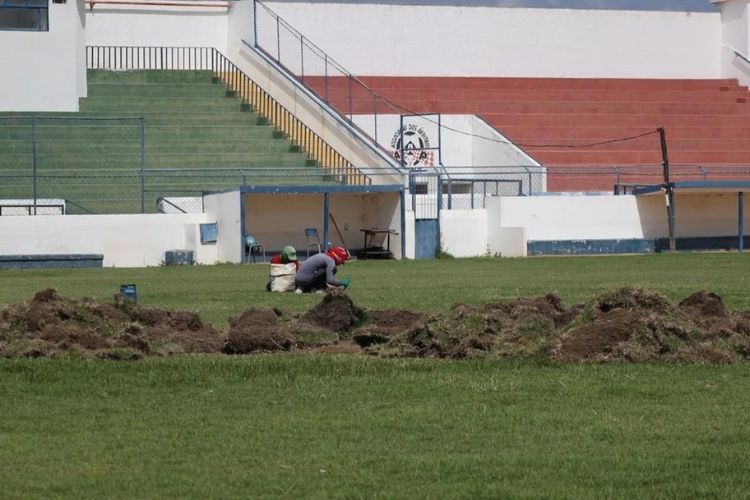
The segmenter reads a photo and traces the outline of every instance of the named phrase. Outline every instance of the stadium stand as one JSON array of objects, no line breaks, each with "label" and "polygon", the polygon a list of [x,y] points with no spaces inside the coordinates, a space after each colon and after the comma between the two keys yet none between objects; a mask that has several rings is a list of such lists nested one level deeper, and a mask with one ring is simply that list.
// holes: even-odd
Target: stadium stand
[{"label": "stadium stand", "polygon": [[[0,188],[0,198],[31,197],[32,174],[37,176],[37,196],[63,198],[73,201],[66,206],[69,212],[141,212],[141,190],[146,191],[143,202],[147,212],[155,211],[157,196],[193,194],[245,184],[323,184],[335,182],[315,161],[259,115],[253,112],[230,90],[214,81],[212,71],[120,71],[88,70],[88,97],[81,100],[79,113],[36,113],[33,126],[28,113],[0,113],[0,163],[6,180]],[[139,174],[142,162],[146,174],[143,180]]]},{"label": "stadium stand", "polygon": [[[596,167],[623,167],[632,173],[630,180],[639,180],[663,160],[656,128],[665,127],[674,176],[700,176],[699,167],[727,167],[712,178],[738,178],[733,166],[750,164],[750,103],[750,91],[732,79],[628,79],[413,77],[363,77],[359,80],[389,102],[379,102],[377,112],[388,113],[395,109],[411,113],[477,114],[549,169],[548,189],[552,191],[611,190],[615,176],[590,175]],[[343,77],[323,79],[307,76],[304,82],[327,99],[343,113],[373,114],[373,100],[370,96],[349,100],[349,81]],[[747,172],[743,170],[738,177],[747,177]]]}]

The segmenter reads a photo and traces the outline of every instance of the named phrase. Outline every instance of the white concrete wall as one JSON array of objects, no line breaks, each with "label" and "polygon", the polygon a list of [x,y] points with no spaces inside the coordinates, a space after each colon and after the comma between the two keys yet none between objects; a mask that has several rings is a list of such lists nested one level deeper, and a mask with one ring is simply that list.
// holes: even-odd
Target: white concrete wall
[{"label": "white concrete wall", "polygon": [[[393,114],[377,114],[377,121],[374,115],[353,115],[353,122],[371,136],[377,139],[378,143],[392,155],[400,154],[399,143],[403,135],[405,139],[404,143],[415,142],[421,139],[426,153],[432,153],[432,164],[437,165],[441,163],[447,168],[454,167],[498,167],[539,166],[538,162],[531,158],[495,129],[475,115],[434,114],[417,116],[404,116],[402,121],[401,115]],[[417,135],[406,136],[410,132]],[[479,173],[485,169],[476,169]],[[402,122],[404,130],[400,131]],[[415,166],[425,166],[421,163]]]},{"label": "white concrete wall", "polygon": [[225,53],[227,48],[228,16],[229,9],[224,7],[115,5],[96,4],[93,9],[87,10],[86,45],[185,47],[213,47]]},{"label": "white concrete wall", "polygon": [[643,238],[644,234],[638,208],[637,198],[633,196],[534,196],[530,197],[502,197],[487,200],[486,205],[491,218],[499,227],[526,227],[528,240],[608,239]]},{"label": "white concrete wall", "polygon": [[166,250],[193,250],[196,263],[211,264],[216,262],[215,245],[200,245],[198,228],[200,223],[209,222],[205,214],[139,214],[134,215],[80,215],[0,217],[0,255],[90,254],[102,254],[104,267],[135,267],[156,266],[163,264]]},{"label": "white concrete wall", "polygon": [[487,229],[488,253],[493,256],[504,257],[523,257],[527,256],[527,242],[526,229],[522,227],[498,227],[488,222]]},{"label": "white concrete wall", "polygon": [[725,77],[737,78],[742,85],[750,85],[750,63],[737,56],[734,51],[740,52],[746,58],[750,57],[750,18],[748,0],[725,0],[717,3],[721,11],[722,25],[722,72]]},{"label": "white concrete wall", "polygon": [[407,211],[405,215],[405,227],[404,231],[406,236],[405,241],[405,253],[404,257],[410,259],[414,259],[416,255],[415,215],[413,211]]},{"label": "white concrete wall", "polygon": [[[719,13],[538,9],[447,6],[266,2],[268,6],[353,74],[365,75],[506,76],[685,78],[717,78],[721,73],[720,60],[721,26]],[[275,50],[275,26],[266,14],[259,18],[260,43]],[[291,40],[285,52],[295,59],[295,48]],[[316,69],[310,62],[307,74]]]},{"label": "white concrete wall", "polygon": [[85,96],[85,73],[83,45],[83,0],[72,0],[64,4],[49,3],[49,32],[0,31],[0,111],[78,111],[78,97]]},{"label": "white concrete wall", "polygon": [[441,212],[440,219],[440,249],[456,257],[467,257],[488,255],[487,228],[487,212],[483,210],[451,210]]},{"label": "white concrete wall", "polygon": [[[665,197],[661,195],[635,197],[631,196],[544,196],[487,198],[488,226],[499,228],[525,227],[527,240],[543,241],[560,240],[651,239],[668,237]],[[703,194],[678,192],[675,199],[676,213],[675,237],[688,237],[734,236],[738,229],[738,194]],[[744,214],[745,220],[750,220],[750,204],[745,203]]]},{"label": "white concrete wall", "polygon": [[239,191],[229,191],[231,192],[213,194],[204,196],[204,212],[209,220],[217,222],[218,237],[216,246],[217,258],[218,262],[238,263],[242,262],[244,257],[244,234],[242,226],[241,207],[241,199]]}]

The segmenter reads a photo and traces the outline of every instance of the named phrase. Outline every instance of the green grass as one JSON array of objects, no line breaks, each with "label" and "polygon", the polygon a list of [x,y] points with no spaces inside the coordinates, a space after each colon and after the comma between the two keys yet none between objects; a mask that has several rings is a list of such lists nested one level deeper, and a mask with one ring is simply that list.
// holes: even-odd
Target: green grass
[{"label": "green grass", "polygon": [[[482,304],[502,298],[540,295],[550,291],[557,291],[568,305],[584,301],[605,290],[626,285],[640,286],[662,292],[673,301],[681,300],[693,292],[702,289],[718,293],[730,309],[750,309],[750,255],[732,253],[694,254],[655,254],[635,256],[554,257],[516,259],[483,258],[479,259],[441,259],[430,261],[353,261],[341,267],[338,273],[352,278],[352,287],[346,292],[361,306],[374,309],[391,308],[425,310],[445,309],[455,303]],[[30,298],[38,290],[49,287],[55,288],[64,295],[76,298],[87,296],[109,300],[122,283],[136,283],[141,304],[154,307],[192,310],[217,327],[225,327],[229,315],[237,315],[249,307],[277,307],[291,311],[307,310],[320,299],[315,295],[270,294],[265,291],[268,269],[267,265],[221,265],[211,266],[68,270],[0,270],[0,306]]]},{"label": "green grass", "polygon": [[721,498],[744,497],[750,484],[747,415],[750,406],[750,374],[745,367],[631,365],[609,366],[548,366],[506,361],[474,362],[401,361],[337,357],[286,356],[271,357],[168,359],[134,363],[35,361],[0,362],[0,390],[4,403],[0,408],[0,475],[4,498],[256,498],[265,497],[380,498]]},{"label": "green grass", "polygon": [[[745,363],[729,366],[640,364],[604,365],[539,364],[517,360],[448,361],[295,354],[291,355],[181,357],[128,362],[56,360],[0,360],[0,481],[3,498],[227,498],[744,498],[750,486],[747,415],[750,411],[750,371]],[[483,259],[394,262],[358,261],[342,266],[339,275],[352,277],[351,298],[362,307],[438,310],[457,302],[475,304],[556,290],[568,304],[585,300],[600,292],[622,285],[645,286],[678,300],[701,288],[718,293],[732,309],[749,309],[750,256],[720,253],[572,258]],[[271,294],[264,291],[267,265],[226,265],[135,269],[0,271],[0,306],[27,299],[40,289],[53,286],[66,296],[110,298],[122,283],[136,283],[141,305],[194,310],[219,327],[248,307],[278,307],[287,311],[304,311],[320,300],[320,295]]]}]

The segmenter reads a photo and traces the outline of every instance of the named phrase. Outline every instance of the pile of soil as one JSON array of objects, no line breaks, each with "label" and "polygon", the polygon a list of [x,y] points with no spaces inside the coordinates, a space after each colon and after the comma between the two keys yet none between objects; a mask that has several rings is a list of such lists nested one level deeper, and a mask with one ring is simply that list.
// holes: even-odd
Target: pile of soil
[{"label": "pile of soil", "polygon": [[675,304],[657,292],[627,286],[602,293],[587,302],[566,307],[558,294],[498,301],[482,306],[458,304],[443,312],[425,313],[393,309],[365,311],[339,290],[325,295],[315,307],[300,315],[286,315],[281,311],[250,308],[230,320],[226,332],[219,332],[191,312],[142,308],[118,294],[110,304],[88,299],[74,300],[59,296],[54,289],[41,290],[27,303],[17,304],[0,311],[0,357],[41,357],[66,355],[126,360],[186,353],[215,353],[238,354],[285,351],[356,353],[387,357],[469,358],[480,357],[517,357],[569,363],[642,362],[647,361],[729,363],[750,359],[750,311],[729,312],[718,295],[702,290]]},{"label": "pile of soil", "polygon": [[367,316],[364,310],[355,305],[351,299],[344,293],[337,290],[333,290],[325,295],[321,302],[319,303],[301,317],[301,321],[329,330],[342,334],[346,334],[356,325],[365,320]]},{"label": "pile of soil", "polygon": [[473,357],[519,357],[568,362],[647,362],[652,361],[726,363],[749,359],[750,355],[750,311],[728,312],[719,295],[700,290],[675,305],[659,293],[638,288],[624,287],[603,293],[587,303],[565,307],[559,296],[553,293],[534,298],[521,298],[493,303],[480,308],[463,305],[456,305],[448,312],[430,317],[425,323],[379,344],[366,346],[366,352],[381,356],[460,358]]},{"label": "pile of soil", "polygon": [[39,291],[28,303],[17,304],[0,311],[0,357],[39,357],[58,356],[63,354],[110,359],[138,359],[146,355],[164,355],[186,353],[219,353],[224,340],[221,333],[209,325],[205,325],[197,314],[186,311],[169,311],[139,307],[121,295],[117,295],[111,304],[100,303],[92,299],[75,300],[59,296],[53,288]]},{"label": "pile of soil", "polygon": [[297,339],[291,332],[287,326],[279,322],[280,311],[261,310],[250,308],[238,317],[230,318],[226,341],[223,347],[223,352],[229,354],[244,354],[256,352],[288,351],[297,346]]}]

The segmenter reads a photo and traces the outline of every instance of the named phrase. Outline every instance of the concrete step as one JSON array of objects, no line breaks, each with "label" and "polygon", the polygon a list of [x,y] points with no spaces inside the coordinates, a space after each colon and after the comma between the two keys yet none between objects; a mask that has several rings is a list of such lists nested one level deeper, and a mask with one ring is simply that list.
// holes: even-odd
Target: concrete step
[{"label": "concrete step", "polygon": [[123,83],[111,82],[89,83],[88,88],[88,98],[101,97],[113,97],[117,98],[132,97],[187,97],[191,98],[200,97],[226,97],[227,91],[223,85],[214,84],[209,81],[198,83]]},{"label": "concrete step", "polygon": [[506,113],[511,114],[554,114],[558,113],[575,114],[620,114],[624,115],[635,114],[750,114],[750,104],[733,102],[698,103],[688,102],[649,102],[645,103],[629,102],[594,102],[580,101],[576,102],[552,101],[484,101],[432,100],[420,101],[394,101],[398,104],[383,102],[354,101],[350,107],[348,102],[333,102],[334,106],[345,114],[382,114],[403,113],[407,110],[414,113],[473,114],[481,115]]},{"label": "concrete step", "polygon": [[[650,151],[607,151],[567,150],[528,148],[524,148],[533,158],[545,165],[574,164],[625,165],[653,164],[658,165],[662,160],[661,150],[657,149]],[[744,151],[669,151],[670,162],[676,164],[703,165],[719,164],[750,165],[750,152]]]},{"label": "concrete step", "polygon": [[[165,168],[194,167],[209,168],[232,167],[305,167],[310,166],[311,160],[305,155],[298,153],[275,153],[256,153],[244,154],[240,153],[210,154],[155,153],[146,155],[146,166],[152,168]],[[139,168],[141,159],[139,151],[135,151],[130,155],[105,155],[88,152],[67,155],[56,152],[44,153],[38,153],[36,157],[36,164],[38,168],[53,166],[69,169],[82,168]],[[26,165],[31,166],[31,158],[29,154],[6,153],[0,156],[0,167],[21,168]]]},{"label": "concrete step", "polygon": [[[405,77],[383,76],[358,76],[359,80],[375,91],[382,89],[453,89],[457,90],[474,89],[548,89],[605,90],[617,89],[630,91],[639,90],[715,90],[734,88],[739,86],[737,79],[655,79],[621,78],[526,78],[504,77]],[[328,77],[328,89],[349,88],[349,79],[345,77]],[[304,81],[308,86],[324,89],[324,77],[305,77]]]},{"label": "concrete step", "polygon": [[592,114],[541,113],[533,114],[507,114],[486,114],[482,115],[487,122],[500,130],[507,126],[554,126],[561,127],[600,126],[641,127],[645,128],[699,126],[708,127],[740,127],[747,126],[749,122],[745,115],[709,115],[705,116],[678,114],[631,115],[607,114],[602,113]]},{"label": "concrete step", "polygon": [[205,98],[197,97],[191,98],[169,97],[139,97],[130,99],[103,97],[87,98],[80,101],[80,111],[84,113],[90,112],[95,113],[108,113],[115,115],[126,113],[135,113],[139,112],[150,115],[161,112],[168,113],[175,112],[226,113],[239,112],[241,103],[239,99],[233,99],[211,97]]},{"label": "concrete step", "polygon": [[[66,127],[71,125],[70,119],[77,120],[84,124],[95,124],[113,126],[119,119],[123,126],[139,124],[138,119],[144,118],[147,127],[158,125],[184,125],[189,124],[195,126],[200,125],[205,126],[209,125],[222,126],[243,124],[248,125],[257,125],[258,115],[248,112],[194,112],[187,110],[175,110],[169,113],[161,112],[152,113],[146,110],[142,111],[124,111],[116,114],[105,112],[66,113],[45,113],[39,117],[48,119],[47,123],[52,122],[51,118],[68,118]],[[12,116],[6,114],[6,116],[0,115],[0,129],[6,122],[15,122],[22,126],[30,127],[30,119],[26,118],[29,114],[19,114]]]},{"label": "concrete step", "polygon": [[[272,127],[246,124],[241,126],[216,125],[212,126],[152,125],[145,128],[146,142],[158,141],[191,140],[218,141],[229,140],[269,140],[280,141],[279,134]],[[36,135],[38,140],[43,141],[72,140],[93,140],[136,141],[140,143],[141,131],[140,125],[100,125],[90,124],[95,122],[88,122],[83,125],[44,125],[37,128]],[[0,140],[30,140],[32,133],[31,126],[4,127],[0,119]]]},{"label": "concrete step", "polygon": [[[515,141],[526,142],[540,138],[562,137],[570,139],[583,139],[590,142],[598,140],[629,137],[648,132],[652,129],[636,126],[536,126],[522,126],[506,125],[500,130],[503,134]],[[750,139],[750,124],[746,127],[717,127],[694,126],[690,127],[672,126],[666,129],[667,139],[697,139],[704,138],[727,139]]]},{"label": "concrete step", "polygon": [[115,82],[122,83],[206,83],[212,82],[213,72],[209,70],[141,70],[117,71],[89,69],[87,72],[87,79],[89,83]]},{"label": "concrete step", "polygon": [[[724,90],[624,90],[620,89],[608,90],[583,90],[557,89],[544,90],[534,89],[449,89],[438,88],[434,89],[378,89],[378,95],[397,103],[415,101],[441,101],[446,100],[467,101],[549,101],[576,102],[580,101],[591,102],[693,102],[697,103],[732,102],[750,98],[750,93],[745,87],[735,87]],[[349,101],[348,89],[329,89],[328,100],[344,107]],[[362,92],[357,92],[355,101],[362,101],[365,107],[374,101],[372,95],[362,95]],[[323,88],[315,88],[319,95],[325,95]]]},{"label": "concrete step", "polygon": [[[168,153],[173,154],[210,154],[233,153],[253,154],[260,153],[291,153],[292,145],[289,141],[261,139],[262,140],[210,141],[179,140],[175,141],[147,141],[145,145],[146,154]],[[140,140],[126,140],[110,138],[103,140],[94,141],[87,139],[43,140],[37,141],[36,149],[39,154],[76,154],[97,152],[103,155],[140,153],[141,147]],[[31,140],[6,140],[0,139],[0,154],[32,154],[33,144]]]},{"label": "concrete step", "polygon": [[[615,138],[603,140],[594,138],[574,139],[563,137],[540,137],[514,141],[516,145],[529,149],[554,149],[550,146],[565,146],[575,150],[600,151],[650,151],[655,149],[660,150],[661,145],[658,133],[641,138],[628,140],[619,140]],[[750,152],[750,141],[746,139],[677,139],[667,137],[668,151],[716,151],[739,152]],[[600,143],[611,140],[616,142]]]}]

